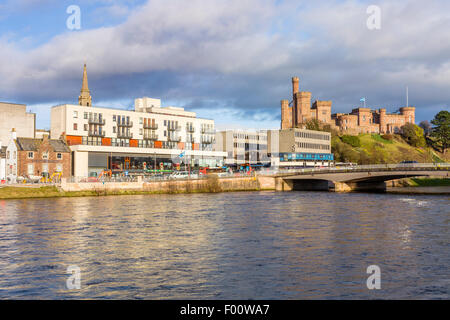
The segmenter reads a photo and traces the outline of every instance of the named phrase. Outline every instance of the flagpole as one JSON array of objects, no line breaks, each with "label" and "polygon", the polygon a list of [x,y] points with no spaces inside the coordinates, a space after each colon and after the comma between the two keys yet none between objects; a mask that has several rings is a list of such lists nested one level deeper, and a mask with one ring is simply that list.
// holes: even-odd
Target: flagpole
[{"label": "flagpole", "polygon": [[409,96],[408,85],[406,88],[406,103],[407,101],[406,106],[407,107],[409,107]]}]

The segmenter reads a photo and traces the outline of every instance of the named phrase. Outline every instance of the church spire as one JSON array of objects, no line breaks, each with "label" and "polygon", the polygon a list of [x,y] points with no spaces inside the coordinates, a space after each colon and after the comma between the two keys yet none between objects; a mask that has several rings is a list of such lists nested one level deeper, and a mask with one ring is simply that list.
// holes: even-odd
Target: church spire
[{"label": "church spire", "polygon": [[81,92],[80,91],[79,101],[79,105],[84,106],[91,106],[92,104],[92,98],[90,94],[90,91],[88,87],[88,80],[87,75],[86,64],[84,64],[83,78]]}]

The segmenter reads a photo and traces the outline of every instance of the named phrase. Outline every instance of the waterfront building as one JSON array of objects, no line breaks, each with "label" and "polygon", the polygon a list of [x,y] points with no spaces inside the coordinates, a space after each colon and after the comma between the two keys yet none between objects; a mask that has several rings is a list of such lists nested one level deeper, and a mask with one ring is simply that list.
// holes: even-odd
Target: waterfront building
[{"label": "waterfront building", "polygon": [[328,166],[334,160],[331,150],[331,137],[330,133],[326,132],[296,128],[275,130],[259,130],[255,131],[245,130],[229,130],[216,133],[216,139],[215,150],[224,150],[227,154],[225,162],[228,166],[235,167],[242,165],[249,165],[253,167],[263,167],[284,168],[320,166]]},{"label": "waterfront building", "polygon": [[65,104],[52,107],[51,112],[51,137],[56,138],[63,134],[73,153],[72,176],[96,176],[105,170],[111,170],[123,174],[144,174],[150,170],[157,169],[175,169],[207,167],[216,167],[222,165],[226,153],[213,151],[212,145],[215,139],[214,120],[198,118],[195,112],[186,111],[182,108],[170,106],[162,108],[160,99],[144,98],[135,99],[134,110],[127,110],[92,106],[92,98],[87,83],[86,65],[83,72],[83,80],[81,92],[79,98],[79,105]]},{"label": "waterfront building", "polygon": [[381,108],[377,110],[372,110],[369,108],[354,108],[351,113],[336,113],[332,114],[332,101],[324,101],[316,100],[311,106],[311,92],[304,91],[300,91],[299,77],[292,77],[292,101],[286,100],[281,100],[281,129],[296,128],[304,128],[306,124],[309,120],[315,119],[324,124],[330,125],[331,128],[339,130],[347,134],[372,133],[378,133],[383,134],[400,132],[401,127],[407,123],[415,123],[415,108],[410,106],[402,107],[396,113],[388,114],[385,108]]},{"label": "waterfront building", "polygon": [[5,102],[0,102],[0,140],[3,146],[5,146],[8,144],[10,137],[10,131],[14,128],[16,132],[19,137],[31,138],[35,138],[35,130],[36,116],[34,113],[30,113],[26,111],[26,105],[22,104],[11,103]]},{"label": "waterfront building", "polygon": [[254,166],[262,166],[270,164],[270,160],[267,156],[267,130],[228,130],[224,131],[220,131],[216,133],[216,142],[214,146],[215,150],[220,151],[226,151],[225,165],[232,167],[238,167],[239,165],[250,164]]},{"label": "waterfront building", "polygon": [[278,168],[293,168],[304,167],[329,166],[334,159],[331,149],[331,134],[328,132],[318,131],[296,128],[289,128],[291,129],[273,130],[268,130],[268,154],[270,158],[271,167]]},{"label": "waterfront building", "polygon": [[17,134],[13,128],[11,134],[11,138],[6,151],[6,176],[10,182],[16,182],[19,177],[31,180],[42,177],[52,178],[56,176],[60,177],[69,177],[71,172],[71,153],[69,148],[65,141],[61,139],[49,139],[49,135],[45,135],[41,138],[29,138],[17,137]]}]

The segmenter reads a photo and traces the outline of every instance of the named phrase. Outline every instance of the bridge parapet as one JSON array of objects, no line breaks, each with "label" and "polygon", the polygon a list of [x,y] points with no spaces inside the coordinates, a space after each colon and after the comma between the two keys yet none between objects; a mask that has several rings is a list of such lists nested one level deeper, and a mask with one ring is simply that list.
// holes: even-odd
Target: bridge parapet
[{"label": "bridge parapet", "polygon": [[436,164],[432,163],[424,163],[422,164],[418,163],[416,164],[391,164],[369,165],[350,166],[342,167],[318,168],[311,168],[287,170],[279,170],[273,173],[276,177],[285,177],[301,175],[328,174],[346,173],[367,172],[395,172],[399,171],[403,172],[408,171],[450,171],[450,163],[440,163]]}]

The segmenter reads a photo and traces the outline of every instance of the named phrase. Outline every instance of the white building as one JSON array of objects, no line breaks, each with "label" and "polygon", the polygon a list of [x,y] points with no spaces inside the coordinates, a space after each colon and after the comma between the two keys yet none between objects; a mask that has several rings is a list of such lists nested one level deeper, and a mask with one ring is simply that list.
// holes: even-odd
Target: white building
[{"label": "white building", "polygon": [[144,97],[135,100],[134,111],[113,108],[93,107],[87,83],[86,68],[84,68],[83,83],[78,105],[67,104],[56,106],[51,109],[51,139],[57,139],[64,134],[73,154],[72,175],[77,176],[94,176],[105,170],[132,173],[144,173],[149,170],[160,169],[211,167],[222,166],[226,153],[213,151],[212,145],[215,137],[214,120],[197,118],[196,113],[187,111],[182,108],[172,107],[161,107],[161,100]]}]

